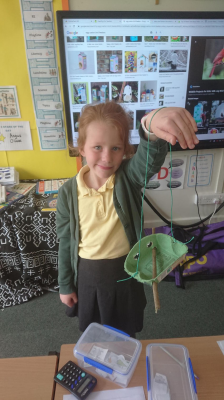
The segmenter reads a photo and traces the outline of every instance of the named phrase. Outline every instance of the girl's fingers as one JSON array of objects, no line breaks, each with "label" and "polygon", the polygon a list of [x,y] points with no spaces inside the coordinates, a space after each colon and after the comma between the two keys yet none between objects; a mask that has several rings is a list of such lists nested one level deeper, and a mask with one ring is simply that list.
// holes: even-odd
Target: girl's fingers
[{"label": "girl's fingers", "polygon": [[197,130],[197,125],[194,119],[188,111],[182,108],[166,108],[162,110],[151,119],[151,115],[148,116],[151,122],[152,131],[159,137],[167,141],[173,145],[178,141],[180,145],[183,149],[189,148],[194,149],[195,145],[199,143],[199,141],[195,133]]},{"label": "girl's fingers", "polygon": [[[157,128],[156,131],[156,136],[159,138],[163,139],[168,142],[172,145],[175,145],[176,143],[176,137],[172,134],[159,128]],[[184,147],[182,147],[186,149],[188,147],[186,146]]]},{"label": "girl's fingers", "polygon": [[181,147],[185,146],[186,144],[188,148],[192,149],[194,148],[196,143],[197,143],[197,139],[194,131],[192,126],[190,122],[185,115],[185,114],[181,115],[177,115],[176,120],[175,118],[175,123],[177,127],[178,131],[177,135],[177,139],[180,143]]},{"label": "girl's fingers", "polygon": [[[180,115],[177,113],[174,118],[166,120],[161,124],[156,127],[158,130],[158,128],[162,131],[172,135],[173,137],[174,135],[174,140],[169,139],[169,142],[174,142],[175,142],[175,144],[177,139],[180,145],[185,150],[188,146],[188,148],[193,149],[198,142],[195,133],[191,124],[185,116],[184,117]],[[160,134],[161,136],[161,131]]]},{"label": "girl's fingers", "polygon": [[[193,141],[189,139],[189,135],[191,138],[191,134],[189,129],[186,124],[182,121],[178,120],[177,116],[175,122],[172,120],[167,121],[163,126],[158,126],[156,131],[153,132],[158,136],[164,139],[171,143],[173,146],[176,142],[177,139],[180,145],[183,149],[186,149],[187,147],[192,148],[194,147]],[[183,134],[183,129],[185,130],[185,134]],[[178,126],[182,124],[182,127]],[[188,131],[186,135],[186,130]],[[158,131],[158,135],[157,134]]]}]

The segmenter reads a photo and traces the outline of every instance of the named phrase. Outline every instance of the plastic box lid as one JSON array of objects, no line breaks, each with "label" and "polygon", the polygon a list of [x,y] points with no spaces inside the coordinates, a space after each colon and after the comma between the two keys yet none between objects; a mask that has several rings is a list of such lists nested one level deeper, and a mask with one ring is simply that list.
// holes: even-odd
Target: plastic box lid
[{"label": "plastic box lid", "polygon": [[111,327],[95,323],[91,323],[83,333],[74,348],[74,354],[76,358],[83,359],[86,363],[90,363],[97,368],[100,366],[100,369],[107,371],[114,371],[120,374],[125,375],[129,374],[132,369],[135,365],[135,362],[138,358],[142,348],[142,343],[123,332]]},{"label": "plastic box lid", "polygon": [[[194,373],[187,348],[181,345],[157,343],[154,343],[147,346],[146,351],[147,382],[148,390],[148,399],[153,400],[161,399],[168,400],[198,400]],[[167,384],[167,393],[164,392]]]}]

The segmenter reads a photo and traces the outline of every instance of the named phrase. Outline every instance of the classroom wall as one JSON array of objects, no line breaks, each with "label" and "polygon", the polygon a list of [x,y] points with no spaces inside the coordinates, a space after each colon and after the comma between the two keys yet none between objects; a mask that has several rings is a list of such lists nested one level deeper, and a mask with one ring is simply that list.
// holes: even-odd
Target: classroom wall
[{"label": "classroom wall", "polygon": [[111,10],[126,11],[126,10],[133,11],[224,11],[224,1],[222,0],[160,0],[158,5],[155,4],[157,0],[143,0],[139,1],[133,0],[123,0],[122,2],[119,0],[78,0],[69,0],[69,10],[103,10],[107,11]]},{"label": "classroom wall", "polygon": [[[21,120],[30,122],[34,151],[16,151],[0,152],[0,166],[15,166],[19,172],[21,179],[34,178],[50,178],[69,177],[75,175],[77,168],[76,159],[69,157],[67,150],[55,151],[40,151],[39,139],[35,121],[26,57],[21,14],[19,0],[1,1],[0,25],[1,41],[0,47],[2,55],[0,66],[0,85],[6,86],[16,85],[21,114]],[[69,8],[75,10],[140,10],[163,11],[167,10],[174,11],[224,11],[224,0],[187,0],[159,0],[159,5],[155,5],[155,0],[143,0],[139,2],[132,0],[115,1],[101,0],[92,1],[86,0],[69,0]],[[186,188],[186,176],[184,190],[173,191],[173,220],[178,223],[189,223],[199,221],[197,207],[193,202],[195,194],[194,188]],[[214,193],[223,192],[224,168],[224,150],[215,150],[208,152],[214,154],[214,163],[210,187],[198,187],[198,193]],[[157,192],[151,190],[146,193],[150,200],[165,217],[170,219],[171,197],[169,191]],[[144,210],[146,226],[158,226],[164,224],[146,204]],[[214,205],[200,207],[201,218],[213,212]],[[62,0],[53,0],[54,15],[57,9],[62,9]],[[187,155],[187,169],[188,171],[190,157],[196,151],[180,152]],[[212,221],[223,220],[224,215],[221,211],[216,219],[215,216]],[[199,154],[208,153],[207,151],[199,151]],[[175,155],[177,158],[180,153],[176,151]]]},{"label": "classroom wall", "polygon": [[[90,2],[89,0],[69,0],[69,6],[70,10],[108,10],[157,11],[224,11],[224,0],[159,0],[159,4],[155,6],[155,0],[142,0],[138,2],[135,0],[115,0],[111,1],[107,0],[95,0]],[[194,204],[195,188],[187,188],[187,182],[189,167],[190,157],[196,154],[196,151],[174,152],[173,157],[177,158],[181,155],[186,155],[187,159],[186,172],[184,185],[184,189],[173,191],[173,221],[179,224],[188,224],[196,222],[199,220],[197,205]],[[199,195],[205,193],[218,193],[223,192],[224,170],[224,149],[211,150],[213,151],[200,150],[198,154],[213,154],[214,158],[214,163],[212,171],[211,182],[210,186],[198,187],[197,191]],[[171,211],[171,195],[169,190],[163,191],[146,190],[146,195],[159,212],[170,221]],[[145,202],[144,207],[145,227],[166,225],[149,207]],[[205,217],[214,211],[214,205],[199,206],[199,211],[201,218]],[[218,215],[212,218],[212,222],[220,221],[224,219],[224,212],[221,210]]]},{"label": "classroom wall", "polygon": [[[21,115],[20,119],[14,119],[15,122],[21,121],[29,121],[31,130],[33,145],[33,151],[0,151],[0,166],[13,166],[19,171],[20,179],[37,178],[55,178],[70,177],[75,175],[77,171],[76,162],[76,158],[69,157],[68,150],[52,151],[41,151],[40,148],[38,134],[36,125],[27,65],[24,36],[23,32],[22,19],[19,0],[12,0],[8,1],[1,1],[0,18],[0,32],[1,42],[0,46],[1,52],[0,75],[0,86],[16,86]],[[53,0],[54,16],[57,9],[62,9],[62,0]],[[56,19],[55,21],[55,30],[56,28]],[[9,119],[4,120],[9,122]]]}]

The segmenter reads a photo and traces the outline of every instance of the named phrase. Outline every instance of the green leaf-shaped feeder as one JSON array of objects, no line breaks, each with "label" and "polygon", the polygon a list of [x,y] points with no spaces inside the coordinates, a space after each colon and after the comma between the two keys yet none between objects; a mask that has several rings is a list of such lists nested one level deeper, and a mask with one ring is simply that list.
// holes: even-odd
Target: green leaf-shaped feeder
[{"label": "green leaf-shaped feeder", "polygon": [[[137,271],[137,266],[139,255],[139,242],[132,248],[126,258],[124,268],[127,273],[132,276],[140,282],[151,285],[155,282],[158,283],[162,280],[176,267],[185,259],[185,255],[188,251],[188,247],[184,244],[175,240],[169,235],[160,233],[147,236],[141,239],[140,252],[140,257]],[[153,279],[153,259],[152,252],[153,248],[156,248],[156,277]]]}]

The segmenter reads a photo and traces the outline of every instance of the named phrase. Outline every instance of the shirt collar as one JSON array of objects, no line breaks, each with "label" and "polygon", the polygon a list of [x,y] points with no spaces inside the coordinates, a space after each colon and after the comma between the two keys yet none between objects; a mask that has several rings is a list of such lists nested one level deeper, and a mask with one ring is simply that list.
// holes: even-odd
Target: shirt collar
[{"label": "shirt collar", "polygon": [[97,190],[88,187],[85,183],[83,178],[84,174],[88,172],[90,170],[88,165],[85,165],[85,166],[81,168],[77,176],[77,182],[79,190],[80,195],[83,196],[91,196],[98,195],[98,193],[100,193],[104,192],[108,189],[113,189],[114,187],[115,174],[112,174],[102,186]]}]

